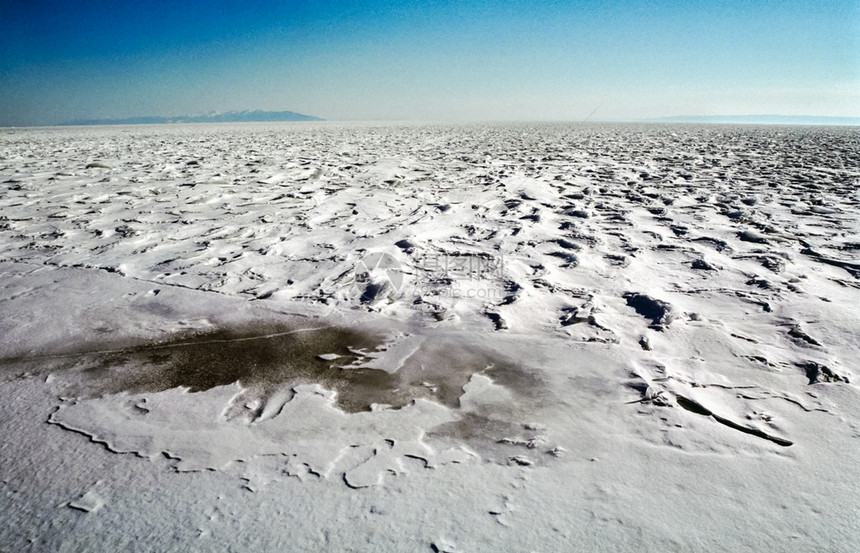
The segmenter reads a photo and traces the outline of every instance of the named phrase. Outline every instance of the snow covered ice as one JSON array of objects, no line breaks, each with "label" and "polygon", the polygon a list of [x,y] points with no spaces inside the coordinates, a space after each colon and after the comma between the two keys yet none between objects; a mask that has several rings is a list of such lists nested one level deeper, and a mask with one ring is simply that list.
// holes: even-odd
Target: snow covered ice
[{"label": "snow covered ice", "polygon": [[0,544],[3,550],[294,551],[855,551],[860,541],[860,406],[856,364],[860,352],[860,132],[852,128],[650,125],[392,125],[297,123],[17,129],[0,134],[0,456]]}]

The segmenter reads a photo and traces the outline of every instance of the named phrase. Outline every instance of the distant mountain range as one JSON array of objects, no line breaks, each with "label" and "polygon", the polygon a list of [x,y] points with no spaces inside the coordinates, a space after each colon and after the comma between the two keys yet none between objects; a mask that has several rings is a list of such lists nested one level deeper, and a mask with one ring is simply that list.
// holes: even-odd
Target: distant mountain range
[{"label": "distant mountain range", "polygon": [[64,126],[89,125],[125,125],[148,124],[197,123],[244,122],[272,122],[295,121],[324,121],[320,118],[289,111],[263,111],[259,110],[249,111],[233,111],[222,113],[213,113],[207,114],[164,117],[160,116],[146,116],[110,119],[96,119],[78,120],[62,124]]},{"label": "distant mountain range", "polygon": [[677,116],[649,119],[648,122],[689,123],[732,124],[756,124],[779,125],[822,125],[855,126],[860,125],[860,117],[798,116],[775,115],[770,114],[766,115],[732,115],[710,116]]},{"label": "distant mountain range", "polygon": [[[323,118],[287,111],[244,110],[194,115],[168,116],[142,116],[136,117],[77,120],[59,124],[63,126],[90,125],[127,125],[150,124],[200,123],[251,122],[323,121]],[[642,122],[673,123],[726,124],[793,125],[852,126],[860,126],[860,117],[798,116],[767,114],[763,115],[720,115],[716,116],[686,115],[644,119],[638,120]]]}]

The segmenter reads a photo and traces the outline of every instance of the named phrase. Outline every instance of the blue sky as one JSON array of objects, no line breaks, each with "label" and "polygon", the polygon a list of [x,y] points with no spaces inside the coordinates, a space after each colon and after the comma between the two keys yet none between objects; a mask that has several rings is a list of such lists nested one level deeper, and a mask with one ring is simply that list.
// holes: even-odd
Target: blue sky
[{"label": "blue sky", "polygon": [[330,119],[437,120],[580,120],[640,118],[687,114],[710,115],[776,113],[792,115],[860,116],[860,1],[631,1],[609,2],[573,1],[317,1],[80,1],[0,0],[0,125],[46,124],[86,118],[192,114],[243,109],[290,110]]}]

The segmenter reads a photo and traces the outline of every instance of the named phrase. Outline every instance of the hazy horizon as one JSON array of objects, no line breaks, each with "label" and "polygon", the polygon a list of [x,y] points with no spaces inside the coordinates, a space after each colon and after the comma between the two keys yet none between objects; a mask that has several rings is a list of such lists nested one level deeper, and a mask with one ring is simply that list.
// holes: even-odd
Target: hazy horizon
[{"label": "hazy horizon", "polygon": [[238,110],[237,111],[188,114],[177,114],[169,116],[147,115],[118,118],[87,119],[32,125],[16,125],[0,126],[6,128],[89,126],[180,125],[186,124],[281,123],[364,124],[436,124],[455,125],[484,124],[545,124],[549,125],[582,124],[706,124],[727,125],[837,126],[860,127],[860,117],[788,116],[775,114],[727,115],[704,116],[698,115],[684,115],[653,118],[623,118],[613,119],[601,118],[573,120],[569,119],[519,120],[488,119],[482,120],[422,120],[418,119],[382,120],[337,119],[331,120],[316,117],[311,114],[303,114],[287,111]]},{"label": "hazy horizon", "polygon": [[0,126],[42,125],[87,119],[169,116],[245,110],[290,111],[331,120],[606,120],[765,114],[793,116],[860,117],[860,4],[840,0],[821,5],[802,2],[767,2],[752,6],[736,1],[685,3],[615,2],[610,7],[601,2],[448,2],[338,1],[325,3],[263,1],[249,5],[233,0],[193,1],[181,5],[158,1],[121,5],[100,1],[83,1],[73,8],[52,0],[0,7],[0,67],[5,85],[0,90]]}]

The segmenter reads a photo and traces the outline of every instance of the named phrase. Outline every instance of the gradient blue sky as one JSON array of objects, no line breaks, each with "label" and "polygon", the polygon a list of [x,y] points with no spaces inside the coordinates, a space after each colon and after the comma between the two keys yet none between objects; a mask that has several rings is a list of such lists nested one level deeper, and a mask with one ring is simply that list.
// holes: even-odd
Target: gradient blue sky
[{"label": "gradient blue sky", "polygon": [[47,124],[85,118],[191,114],[244,109],[290,110],[330,119],[513,120],[582,120],[595,110],[592,119],[641,118],[685,114],[761,114],[860,116],[860,3],[856,1],[562,1],[518,2],[487,0],[459,1],[242,1],[236,0],[136,1],[80,1],[0,0],[0,125]]}]

